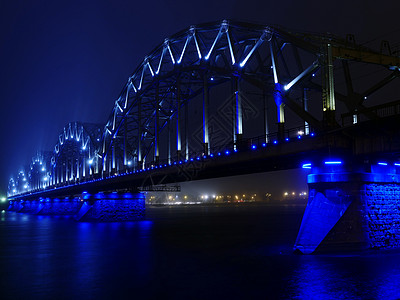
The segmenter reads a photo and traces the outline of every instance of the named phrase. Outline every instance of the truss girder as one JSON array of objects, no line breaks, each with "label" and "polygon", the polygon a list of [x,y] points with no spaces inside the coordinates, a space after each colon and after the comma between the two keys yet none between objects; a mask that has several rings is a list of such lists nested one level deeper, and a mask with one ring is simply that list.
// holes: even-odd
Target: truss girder
[{"label": "truss girder", "polygon": [[51,164],[48,179],[50,184],[54,185],[64,183],[73,180],[79,180],[85,177],[88,177],[97,171],[99,162],[98,159],[98,153],[100,152],[101,130],[101,126],[94,124],[73,122],[66,125],[61,132],[51,157]]},{"label": "truss girder", "polygon": [[[398,58],[379,54],[367,48],[353,44],[349,46],[345,40],[332,35],[322,35],[289,31],[277,26],[267,26],[236,22],[223,21],[222,23],[209,23],[185,29],[166,39],[148,55],[144,59],[129,78],[114,106],[103,132],[103,140],[102,157],[113,158],[112,169],[116,168],[115,160],[123,161],[122,167],[126,167],[127,163],[138,159],[139,152],[141,160],[152,159],[148,157],[154,150],[157,135],[170,130],[173,122],[181,122],[184,107],[193,99],[204,92],[204,73],[214,82],[207,83],[207,89],[234,79],[244,80],[264,91],[271,90],[268,94],[281,99],[274,102],[283,104],[280,108],[281,122],[285,121],[283,107],[285,105],[304,121],[317,130],[323,130],[324,126],[318,118],[308,111],[298,102],[296,92],[308,88],[324,92],[324,86],[312,82],[314,74],[323,70],[327,60],[325,49],[329,47],[332,59],[352,60],[383,65],[392,69],[399,65]],[[348,96],[343,95],[332,90],[331,97],[338,94],[338,99],[345,102],[349,110],[364,107],[354,99],[356,95],[353,90],[348,65],[345,65],[345,78],[348,83]],[[378,83],[376,89],[380,88],[396,76],[390,78]],[[332,77],[332,61],[329,61],[330,71]],[[332,99],[330,109],[336,110]],[[140,116],[137,108],[140,101]],[[303,59],[305,52],[309,59]],[[181,100],[177,103],[178,93]],[[156,152],[160,151],[158,146]]]},{"label": "truss girder", "polygon": [[[370,119],[379,117],[369,106],[367,97],[382,89],[399,76],[400,57],[380,53],[331,34],[320,34],[291,31],[279,26],[225,21],[207,23],[185,29],[165,39],[146,56],[128,79],[117,99],[113,101],[113,107],[107,121],[101,129],[97,126],[75,122],[67,125],[60,134],[49,161],[48,170],[54,170],[47,175],[54,185],[70,180],[72,175],[88,170],[87,161],[96,163],[96,170],[90,167],[90,172],[120,173],[131,168],[139,169],[156,162],[163,157],[168,159],[169,164],[173,160],[188,159],[190,155],[207,155],[213,151],[231,145],[235,150],[243,137],[248,138],[257,121],[266,142],[270,140],[267,134],[275,126],[278,132],[278,139],[283,137],[285,126],[291,123],[309,127],[304,132],[329,130],[341,125],[337,122],[335,99],[345,104],[346,113],[352,115],[362,114]],[[360,92],[356,91],[356,84],[351,75],[350,68],[355,63],[382,66],[388,74]],[[335,88],[337,73],[342,73],[347,93]],[[20,175],[9,182],[11,190],[22,184],[24,178]],[[342,61],[343,72],[335,72],[335,63],[338,59]],[[31,165],[31,174],[37,173]],[[317,98],[318,106],[313,101],[313,97]],[[286,112],[287,107],[292,113]]]}]

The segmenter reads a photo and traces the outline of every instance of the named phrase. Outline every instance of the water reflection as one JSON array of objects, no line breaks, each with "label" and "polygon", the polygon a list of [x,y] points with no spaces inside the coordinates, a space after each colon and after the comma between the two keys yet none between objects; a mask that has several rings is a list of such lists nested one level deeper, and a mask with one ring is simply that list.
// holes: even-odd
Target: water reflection
[{"label": "water reflection", "polygon": [[[152,221],[137,221],[139,222],[115,223],[76,223],[76,234],[77,238],[76,242],[71,242],[74,246],[73,255],[76,259],[73,272],[75,284],[84,287],[86,296],[91,297],[102,297],[109,292],[111,297],[111,292],[121,285],[120,290],[124,290],[132,284],[131,280],[136,281],[143,280],[142,276],[147,276],[151,273],[152,265],[152,261],[150,257],[152,252],[151,245],[151,241],[146,237],[150,235],[152,225]],[[99,287],[102,287],[101,294],[96,294],[100,291]]]},{"label": "water reflection", "polygon": [[1,299],[124,299],[128,298],[147,299],[364,299],[397,299],[400,295],[400,252],[372,252],[345,256],[325,255],[294,255],[291,251],[304,209],[275,207],[250,207],[240,210],[217,207],[197,208],[159,208],[149,209],[146,220],[136,222],[116,223],[87,223],[77,222],[70,218],[31,215],[8,212],[1,214],[0,231],[0,279]]},{"label": "water reflection", "polygon": [[377,254],[367,254],[343,256],[313,255],[303,256],[299,256],[291,275],[288,279],[287,297],[293,299],[398,299],[400,292],[400,268],[398,264],[400,260],[399,254],[388,256],[386,252]]}]

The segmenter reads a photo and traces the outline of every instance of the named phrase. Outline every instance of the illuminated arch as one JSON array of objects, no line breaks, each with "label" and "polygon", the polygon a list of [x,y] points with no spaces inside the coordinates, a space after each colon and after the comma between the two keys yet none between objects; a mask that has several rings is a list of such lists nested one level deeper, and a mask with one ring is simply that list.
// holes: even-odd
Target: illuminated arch
[{"label": "illuminated arch", "polygon": [[47,187],[49,184],[49,176],[50,164],[51,152],[45,151],[41,151],[43,152],[38,152],[33,156],[29,165],[19,171],[16,176],[12,177],[10,180],[8,188],[8,194],[10,195],[21,194],[41,189]]},{"label": "illuminated arch", "polygon": [[20,192],[17,189],[15,181],[13,177],[11,177],[8,184],[7,194],[8,196],[12,196],[17,194]]},{"label": "illuminated arch", "polygon": [[[312,130],[320,131],[340,126],[335,113],[336,107],[335,99],[340,101],[341,111],[350,115],[356,123],[360,113],[367,119],[376,118],[375,114],[365,110],[364,101],[368,96],[399,76],[399,59],[391,54],[384,55],[363,46],[355,44],[354,37],[349,36],[345,39],[329,34],[322,34],[295,32],[273,25],[261,25],[228,21],[203,24],[185,29],[166,39],[149,54],[130,76],[116,101],[103,131],[101,153],[103,161],[102,171],[109,174],[122,172],[131,168],[141,168],[158,163],[185,160],[194,155],[207,155],[225,148],[235,149],[252,143],[254,137],[262,143],[310,134]],[[359,93],[354,91],[347,61],[367,63],[382,68],[391,74],[367,90]],[[335,74],[344,82],[342,90],[334,89],[334,60],[341,61],[342,65]],[[308,107],[307,101],[314,101],[313,105]]]},{"label": "illuminated arch", "polygon": [[28,186],[27,191],[35,191],[40,189],[45,188],[49,185],[50,181],[51,157],[51,151],[43,151],[39,152],[33,157],[29,167],[29,182]]},{"label": "illuminated arch", "polygon": [[85,180],[97,172],[98,164],[98,151],[100,143],[101,133],[100,125],[86,123],[72,122],[65,126],[59,136],[51,158],[51,170],[49,176],[49,185],[56,185]]},{"label": "illuminated arch", "polygon": [[[166,39],[148,55],[129,78],[114,106],[104,130],[102,150],[103,160],[103,171],[111,172],[132,167],[143,168],[145,162],[155,164],[161,160],[188,159],[191,153],[206,154],[229,145],[235,146],[239,141],[252,135],[268,135],[268,127],[257,133],[244,130],[243,115],[247,113],[255,115],[262,124],[268,115],[258,111],[264,107],[265,98],[283,92],[283,85],[288,90],[301,80],[292,75],[302,73],[301,79],[310,78],[319,68],[318,49],[310,43],[275,26],[267,26],[224,21],[220,23],[211,23],[190,27]],[[288,68],[284,55],[288,50],[292,59],[294,50],[298,56],[300,51],[307,52],[298,63],[303,63],[305,67]],[[274,97],[279,113],[274,115],[274,122],[284,123],[283,104],[279,95]],[[256,101],[247,93],[254,87],[260,95]],[[301,114],[309,117],[309,123],[319,124],[302,109]],[[216,96],[210,97],[210,90],[214,90]],[[198,125],[194,124],[188,114],[192,120],[197,117]],[[298,121],[297,125],[304,125],[304,121]],[[190,109],[200,111],[195,115]],[[214,135],[217,130],[219,136]]]}]

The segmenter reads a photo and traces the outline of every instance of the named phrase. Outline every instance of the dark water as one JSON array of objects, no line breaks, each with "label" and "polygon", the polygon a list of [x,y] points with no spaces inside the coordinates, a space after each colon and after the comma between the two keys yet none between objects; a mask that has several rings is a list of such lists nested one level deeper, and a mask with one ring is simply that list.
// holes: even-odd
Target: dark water
[{"label": "dark water", "polygon": [[298,206],[233,205],[226,206],[148,207],[145,221],[125,223],[79,223],[70,218],[37,216],[10,212],[1,212],[0,233],[1,248],[0,253],[0,299],[395,299],[400,297],[400,251],[386,251],[355,253],[336,255],[296,255],[291,252],[305,207]]}]

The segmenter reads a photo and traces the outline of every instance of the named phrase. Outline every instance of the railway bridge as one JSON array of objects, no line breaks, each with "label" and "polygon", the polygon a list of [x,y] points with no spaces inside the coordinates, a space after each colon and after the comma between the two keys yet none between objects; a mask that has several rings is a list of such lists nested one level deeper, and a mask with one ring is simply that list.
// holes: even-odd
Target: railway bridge
[{"label": "railway bridge", "polygon": [[400,243],[399,179],[400,169],[400,105],[398,84],[400,57],[387,41],[383,41],[377,50],[358,44],[354,36],[339,37],[335,35],[294,31],[275,25],[262,25],[223,20],[189,27],[167,38],[148,54],[127,80],[117,98],[110,102],[111,112],[104,125],[72,121],[63,128],[51,151],[39,151],[27,165],[10,179],[8,194],[10,210],[42,214],[73,214],[78,220],[121,221],[142,218],[145,210],[142,190],[163,190],[167,184],[187,181],[303,167],[308,170],[309,200],[295,246],[301,253],[311,253],[318,250],[341,248],[383,248],[398,247]]}]

